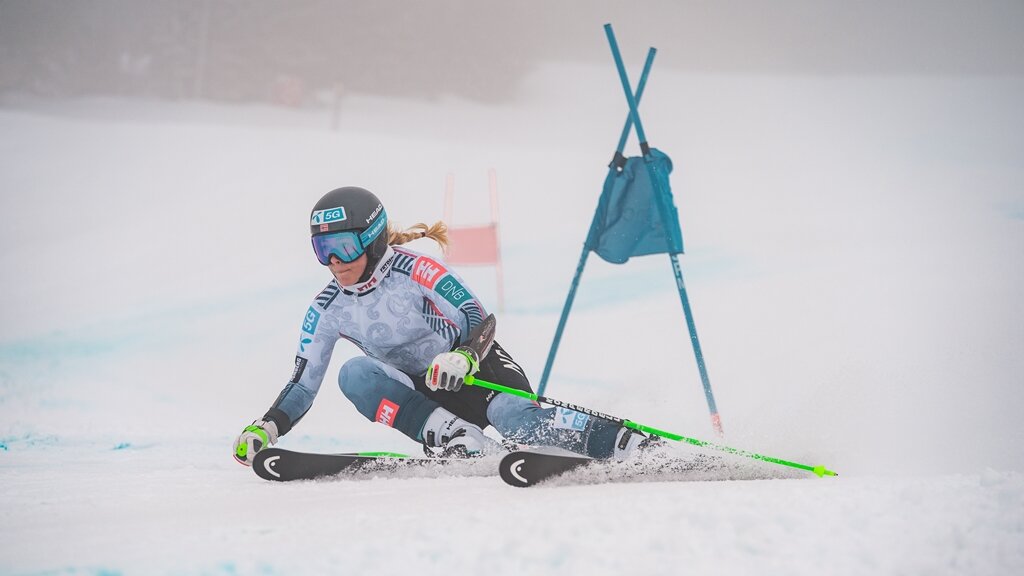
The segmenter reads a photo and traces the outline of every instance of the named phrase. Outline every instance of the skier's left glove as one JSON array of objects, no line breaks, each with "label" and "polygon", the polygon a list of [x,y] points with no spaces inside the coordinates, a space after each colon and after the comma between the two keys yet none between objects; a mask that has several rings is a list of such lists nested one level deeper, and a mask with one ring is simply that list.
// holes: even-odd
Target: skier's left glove
[{"label": "skier's left glove", "polygon": [[259,420],[246,427],[235,442],[234,453],[234,458],[240,463],[247,466],[251,466],[257,452],[269,445],[276,444],[278,437],[278,431],[276,423],[272,421]]},{"label": "skier's left glove", "polygon": [[453,392],[460,390],[466,377],[476,373],[479,369],[479,361],[473,351],[467,347],[459,347],[453,351],[440,354],[435,357],[426,373],[425,382],[428,388],[433,391],[440,389]]}]

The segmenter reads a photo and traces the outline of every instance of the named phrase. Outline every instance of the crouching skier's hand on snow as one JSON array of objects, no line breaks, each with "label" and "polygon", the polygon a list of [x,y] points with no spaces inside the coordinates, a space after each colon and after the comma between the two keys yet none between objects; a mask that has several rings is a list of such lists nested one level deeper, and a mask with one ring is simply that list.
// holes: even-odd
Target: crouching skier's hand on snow
[{"label": "crouching skier's hand on snow", "polygon": [[426,374],[425,383],[429,389],[435,391],[439,389],[456,392],[462,387],[466,376],[476,373],[479,369],[479,362],[474,352],[466,347],[459,347],[453,351],[439,354],[433,360]]},{"label": "crouching skier's hand on snow", "polygon": [[278,430],[275,422],[271,421],[257,420],[251,425],[246,427],[236,441],[234,448],[234,458],[240,463],[247,466],[251,466],[257,452],[269,445],[276,444],[278,437]]}]

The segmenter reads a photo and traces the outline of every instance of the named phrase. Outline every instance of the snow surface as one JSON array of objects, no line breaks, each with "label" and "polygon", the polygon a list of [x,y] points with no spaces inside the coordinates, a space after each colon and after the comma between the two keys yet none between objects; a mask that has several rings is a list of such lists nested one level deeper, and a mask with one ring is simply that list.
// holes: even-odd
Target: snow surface
[{"label": "snow surface", "polygon": [[[340,131],[330,131],[330,111],[106,100],[43,102],[6,98],[0,108],[0,511],[0,573],[164,573],[599,574],[1024,574],[1024,353],[1024,162],[1024,79],[1008,77],[756,77],[691,75],[656,69],[641,108],[650,140],[674,159],[673,187],[688,251],[681,262],[729,446],[836,469],[842,477],[702,482],[590,484],[515,490],[494,477],[412,478],[280,485],[264,482],[232,460],[229,447],[242,427],[264,413],[290,375],[300,317],[328,277],[310,253],[305,222],[311,203],[332,187],[357,183],[381,194],[392,218],[406,225],[441,218],[445,174],[456,174],[456,223],[487,220],[487,169],[497,169],[508,306],[499,316],[499,338],[537,382],[626,110],[612,67],[551,65],[535,72],[514,104],[486,106],[451,98],[428,102],[354,96],[345,101]],[[658,255],[615,266],[590,258],[547,394],[696,438],[715,440],[667,258]],[[303,451],[418,450],[396,432],[361,419],[329,377],[308,417],[279,445]],[[461,270],[486,304],[496,307],[492,269]],[[358,350],[342,342],[332,372]]]}]

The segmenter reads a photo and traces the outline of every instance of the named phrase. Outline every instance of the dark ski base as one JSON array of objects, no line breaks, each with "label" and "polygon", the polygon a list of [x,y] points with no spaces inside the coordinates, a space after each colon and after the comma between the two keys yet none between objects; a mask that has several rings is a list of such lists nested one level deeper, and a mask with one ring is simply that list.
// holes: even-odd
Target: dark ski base
[{"label": "dark ski base", "polygon": [[393,453],[361,453],[325,454],[297,452],[279,448],[268,447],[256,454],[252,468],[257,475],[266,480],[279,481],[307,480],[338,475],[342,473],[362,471],[383,472],[396,469],[401,466],[438,465],[448,461],[441,458],[415,458]]},{"label": "dark ski base", "polygon": [[548,479],[558,476],[577,468],[593,463],[594,459],[582,455],[556,454],[537,451],[517,451],[504,456],[500,464],[499,473],[501,478],[510,485],[518,487],[529,487]]},{"label": "dark ski base", "polygon": [[[764,470],[750,469],[730,465],[718,456],[699,454],[677,456],[646,454],[623,462],[595,459],[565,451],[554,451],[548,449],[511,452],[503,458],[498,473],[506,483],[518,487],[530,487],[542,482],[565,476],[570,483],[593,483],[647,481],[686,481],[733,480],[786,477],[777,473],[767,474]],[[582,475],[575,477],[578,470]]]}]

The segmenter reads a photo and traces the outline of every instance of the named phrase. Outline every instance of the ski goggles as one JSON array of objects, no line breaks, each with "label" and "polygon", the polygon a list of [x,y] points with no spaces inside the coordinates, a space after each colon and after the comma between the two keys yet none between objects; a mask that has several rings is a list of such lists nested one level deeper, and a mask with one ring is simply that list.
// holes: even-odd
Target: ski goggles
[{"label": "ski goggles", "polygon": [[316,235],[312,237],[312,244],[316,255],[320,263],[326,266],[330,264],[330,256],[335,255],[343,262],[349,263],[354,261],[364,254],[365,249],[357,231],[341,231],[332,233]]}]

